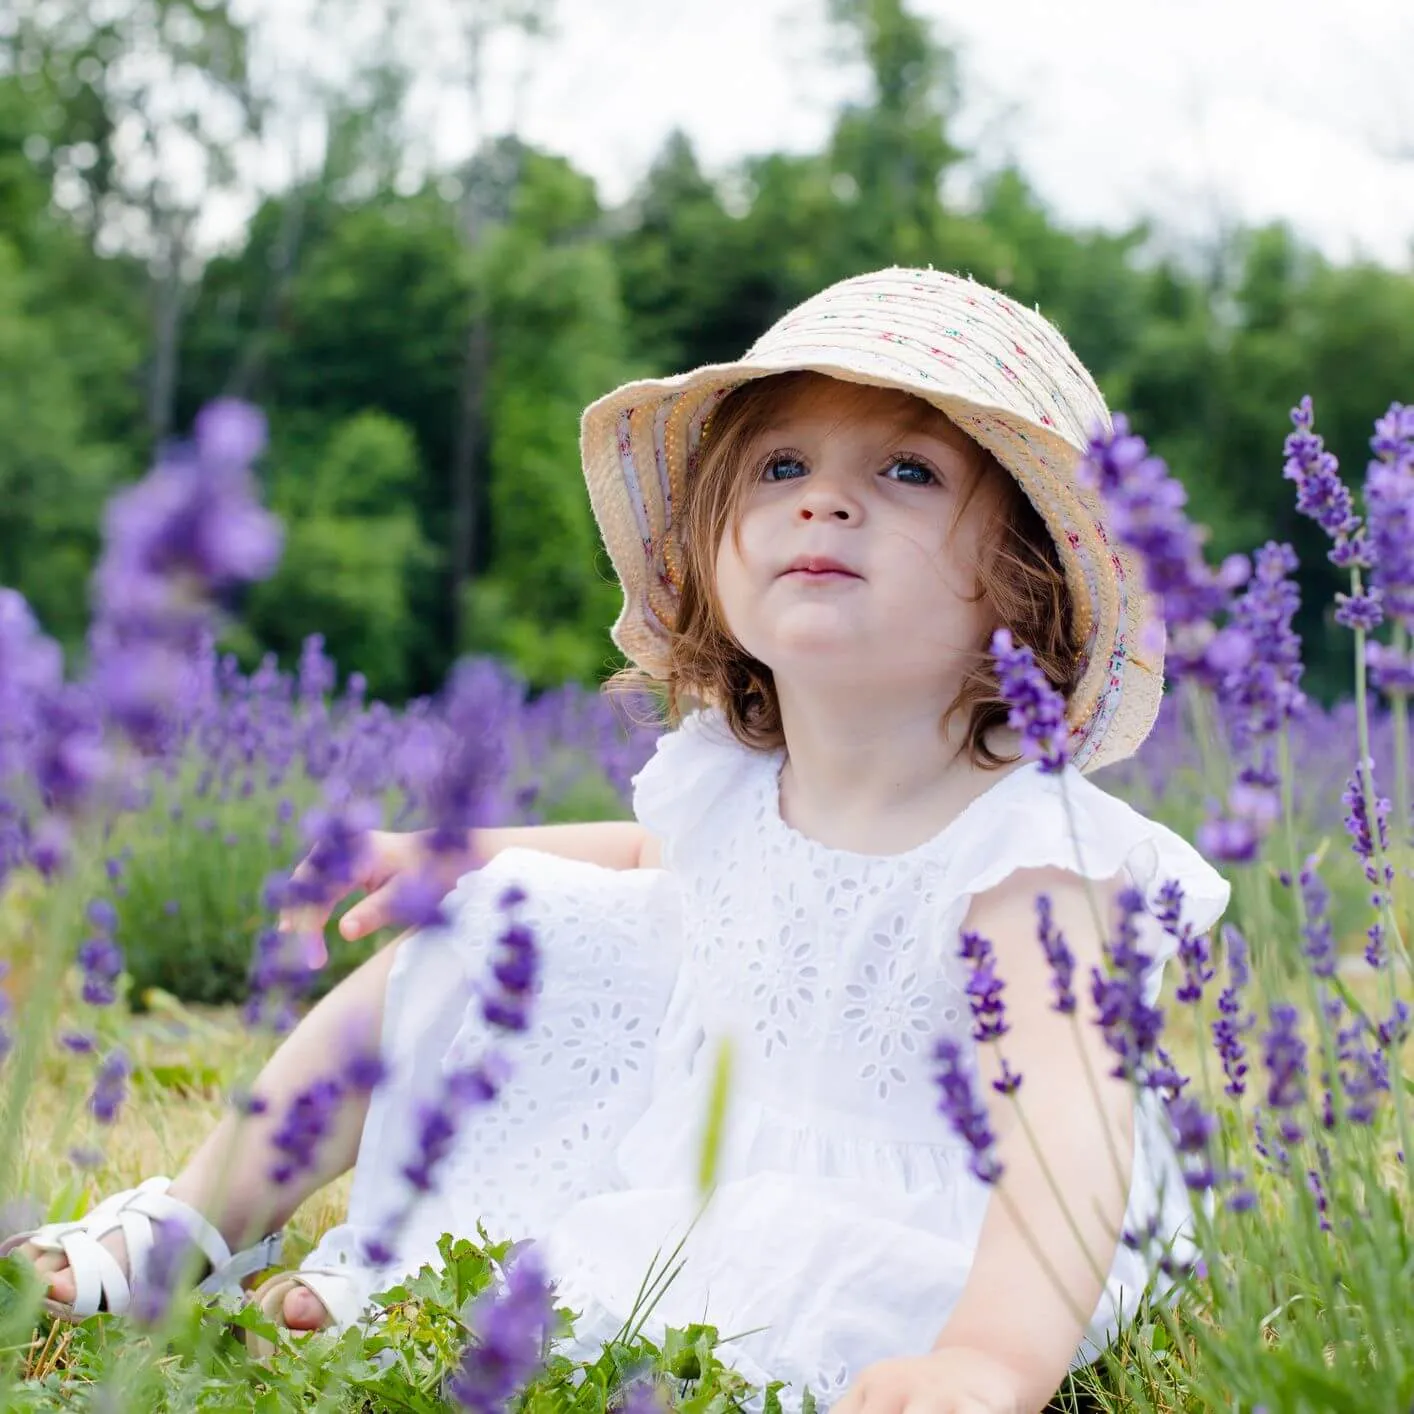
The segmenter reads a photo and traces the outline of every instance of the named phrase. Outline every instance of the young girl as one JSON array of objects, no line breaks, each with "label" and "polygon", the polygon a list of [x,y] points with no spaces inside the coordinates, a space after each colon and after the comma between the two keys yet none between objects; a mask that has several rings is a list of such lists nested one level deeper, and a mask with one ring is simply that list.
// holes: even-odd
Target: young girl
[{"label": "young girl", "polygon": [[[732,1337],[727,1356],[752,1380],[781,1379],[855,1412],[1040,1409],[1066,1374],[1109,1342],[1152,1278],[1146,1257],[1118,1239],[1124,1230],[1182,1238],[1191,1216],[1161,1110],[1114,1080],[1099,1033],[1053,1012],[1053,979],[1036,934],[1036,898],[1045,893],[1083,979],[1099,961],[1116,891],[1182,885],[1185,923],[1206,931],[1226,906],[1227,886],[1180,838],[1104,793],[1080,774],[1133,752],[1150,728],[1161,693],[1161,639],[1132,559],[1109,543],[1099,502],[1073,474],[1088,435],[1108,416],[1094,383],[1047,321],[988,288],[935,271],[889,270],[839,283],[782,318],[740,363],[622,387],[585,412],[582,446],[590,496],[626,598],[614,637],[642,673],[665,684],[676,722],[634,784],[635,824],[481,833],[472,844],[487,864],[455,884],[449,927],[401,940],[331,994],[286,1041],[257,1082],[270,1116],[223,1123],[177,1180],[112,1198],[85,1221],[32,1238],[57,1301],[119,1310],[147,1249],[143,1214],[181,1217],[202,1236],[219,1285],[267,1258],[228,1255],[358,1154],[348,1220],[260,1298],[297,1328],[356,1319],[369,1294],[430,1259],[442,1232],[535,1235],[586,1346],[619,1330],[653,1261],[690,1233],[649,1329],[707,1318]],[[433,1191],[413,1206],[395,1261],[374,1268],[366,1248],[405,1199],[419,1103],[489,1042],[472,990],[504,921],[497,903],[513,884],[542,947],[544,982],[502,1100],[467,1123]],[[961,1042],[987,1079],[997,1075],[996,1047],[972,1047],[961,932],[993,941],[1010,1021],[1002,1053],[1024,1080],[1015,1105],[991,1095],[1001,1182],[984,1186],[938,1109],[932,1055],[940,1038]],[[271,1194],[269,1137],[286,1102],[378,1016],[390,1080],[325,1144],[320,1168]],[[1068,704],[1071,765],[1057,775],[1022,757],[987,647],[999,626],[1025,645]],[[734,1064],[715,1193],[696,1223],[702,1128],[722,1044]],[[380,836],[367,883],[394,882],[413,849]],[[1145,919],[1151,1000],[1173,941]],[[355,932],[373,926],[392,883],[364,903]]]}]

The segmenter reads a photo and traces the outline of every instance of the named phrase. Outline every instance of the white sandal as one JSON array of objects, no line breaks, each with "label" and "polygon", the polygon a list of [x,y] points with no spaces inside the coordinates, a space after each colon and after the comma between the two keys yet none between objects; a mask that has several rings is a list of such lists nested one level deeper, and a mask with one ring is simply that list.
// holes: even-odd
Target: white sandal
[{"label": "white sandal", "polygon": [[[131,1305],[133,1281],[144,1274],[156,1243],[156,1221],[178,1224],[205,1256],[211,1270],[196,1288],[203,1296],[238,1290],[242,1280],[279,1263],[283,1245],[281,1232],[274,1233],[234,1255],[221,1235],[195,1208],[168,1195],[169,1179],[155,1176],[135,1188],[109,1196],[77,1222],[47,1224],[31,1232],[15,1235],[0,1243],[0,1257],[22,1245],[31,1244],[45,1252],[63,1252],[75,1281],[75,1299],[68,1304],[45,1298],[45,1311],[60,1320],[81,1321],[101,1311],[125,1314]],[[128,1260],[126,1271],[100,1240],[118,1229],[124,1234]]]},{"label": "white sandal", "polygon": [[[308,1268],[275,1273],[250,1294],[249,1303],[279,1328],[288,1330],[284,1323],[283,1308],[286,1296],[297,1287],[308,1289],[325,1308],[327,1319],[319,1329],[344,1329],[358,1322],[369,1304],[359,1286],[345,1271],[334,1268]],[[258,1359],[269,1359],[275,1352],[275,1344],[253,1331],[245,1330],[244,1341],[249,1352]],[[305,1331],[290,1331],[295,1335],[312,1334]]]}]

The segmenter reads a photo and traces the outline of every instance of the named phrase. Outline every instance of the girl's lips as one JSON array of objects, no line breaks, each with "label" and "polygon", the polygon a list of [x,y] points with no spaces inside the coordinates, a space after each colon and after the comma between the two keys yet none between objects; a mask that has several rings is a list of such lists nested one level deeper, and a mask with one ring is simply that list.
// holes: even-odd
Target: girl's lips
[{"label": "girl's lips", "polygon": [[786,575],[801,575],[813,578],[861,578],[858,574],[839,562],[828,557],[816,556],[799,557],[782,572]]}]

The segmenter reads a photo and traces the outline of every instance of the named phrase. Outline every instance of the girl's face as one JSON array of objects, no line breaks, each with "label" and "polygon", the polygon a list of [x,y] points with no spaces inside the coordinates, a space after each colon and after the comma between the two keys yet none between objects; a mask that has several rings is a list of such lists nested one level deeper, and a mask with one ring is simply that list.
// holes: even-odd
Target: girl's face
[{"label": "girl's face", "polygon": [[738,523],[723,534],[716,555],[716,593],[728,627],[744,649],[771,669],[778,680],[858,685],[936,696],[945,708],[991,634],[989,606],[977,599],[975,569],[983,524],[993,499],[982,486],[970,498],[982,464],[981,449],[937,412],[901,393],[849,385],[822,376],[805,381],[747,446],[738,474],[746,479]]}]

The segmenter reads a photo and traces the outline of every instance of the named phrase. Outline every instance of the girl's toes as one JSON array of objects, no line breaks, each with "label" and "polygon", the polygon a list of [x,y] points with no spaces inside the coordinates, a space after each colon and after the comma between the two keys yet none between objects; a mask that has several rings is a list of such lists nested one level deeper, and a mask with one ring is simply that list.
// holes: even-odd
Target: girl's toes
[{"label": "girl's toes", "polygon": [[65,1305],[71,1304],[76,1296],[76,1286],[72,1270],[67,1266],[49,1273],[48,1295],[53,1301]]},{"label": "girl's toes", "polygon": [[290,1330],[311,1331],[322,1329],[329,1319],[327,1310],[313,1292],[306,1287],[297,1285],[284,1297],[283,1312],[285,1324]]}]

